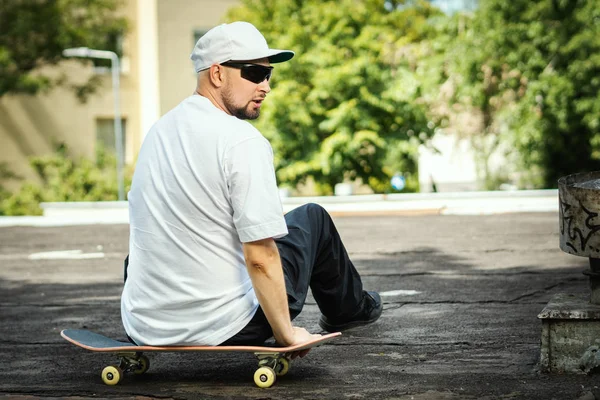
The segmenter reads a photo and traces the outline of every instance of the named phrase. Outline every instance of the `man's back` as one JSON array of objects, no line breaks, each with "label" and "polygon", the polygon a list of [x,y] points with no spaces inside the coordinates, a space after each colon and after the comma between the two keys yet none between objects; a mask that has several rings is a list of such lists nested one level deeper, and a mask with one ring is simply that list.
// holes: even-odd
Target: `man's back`
[{"label": "man's back", "polygon": [[[130,263],[122,300],[122,312],[125,329],[138,344],[166,345],[171,344],[218,344],[237,332],[250,321],[258,305],[246,267],[241,244],[245,231],[254,234],[270,221],[250,210],[258,208],[256,203],[271,197],[276,187],[272,167],[271,145],[250,124],[228,115],[214,107],[209,100],[201,96],[191,96],[157,122],[147,136],[140,152],[129,197],[130,211]],[[267,182],[266,189],[258,189],[248,180],[248,176]],[[262,205],[275,207],[275,214],[281,216],[281,203]],[[249,162],[252,157],[266,159],[264,163]],[[285,226],[280,228],[282,235],[287,232]],[[247,165],[255,165],[249,172]],[[268,196],[259,195],[268,190]]]}]

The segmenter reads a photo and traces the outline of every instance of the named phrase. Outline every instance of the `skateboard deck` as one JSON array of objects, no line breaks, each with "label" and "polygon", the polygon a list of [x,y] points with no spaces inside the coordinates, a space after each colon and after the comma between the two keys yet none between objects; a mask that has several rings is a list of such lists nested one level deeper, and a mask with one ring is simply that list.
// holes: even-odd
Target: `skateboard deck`
[{"label": "skateboard deck", "polygon": [[243,352],[254,353],[258,360],[258,368],[255,372],[254,377],[255,384],[260,387],[265,388],[272,386],[278,376],[283,376],[288,372],[291,362],[290,353],[310,349],[323,344],[341,335],[341,332],[331,333],[311,341],[297,345],[285,347],[251,346],[138,346],[131,343],[118,341],[88,330],[74,329],[66,329],[61,331],[61,336],[68,341],[77,346],[94,352],[113,353],[119,357],[120,361],[118,365],[109,365],[102,370],[102,379],[106,385],[116,385],[122,380],[125,373],[144,374],[149,368],[150,364],[149,359],[143,352],[178,352],[182,351],[211,352]]}]

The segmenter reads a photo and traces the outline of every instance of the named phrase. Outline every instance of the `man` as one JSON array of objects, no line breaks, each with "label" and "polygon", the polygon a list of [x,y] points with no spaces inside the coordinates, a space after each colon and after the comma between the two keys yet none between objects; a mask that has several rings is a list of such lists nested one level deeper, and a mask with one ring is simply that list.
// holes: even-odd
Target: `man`
[{"label": "man", "polygon": [[271,145],[247,120],[258,118],[261,106],[270,90],[271,64],[288,61],[295,55],[292,51],[270,49],[261,33],[250,23],[235,22],[215,27],[199,39],[191,55],[198,77],[196,92],[156,122],[145,138],[137,163],[129,198],[130,222],[130,251],[121,306],[124,327],[131,339],[139,345],[209,345],[260,344],[272,336],[283,346],[301,343],[318,336],[290,323],[301,311],[310,286],[322,314],[319,326],[328,331],[336,331],[375,322],[383,309],[378,293],[363,291],[361,279],[349,258],[330,217],[322,208],[314,204],[300,207],[284,216],[277,188]]}]

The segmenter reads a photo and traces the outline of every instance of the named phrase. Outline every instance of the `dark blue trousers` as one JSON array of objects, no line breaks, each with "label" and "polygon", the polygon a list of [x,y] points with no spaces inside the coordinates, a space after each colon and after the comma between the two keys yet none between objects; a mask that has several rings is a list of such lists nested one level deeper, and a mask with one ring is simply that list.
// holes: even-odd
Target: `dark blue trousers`
[{"label": "dark blue trousers", "polygon": [[[362,305],[363,289],[361,278],[350,260],[330,215],[320,205],[308,204],[290,211],[285,216],[289,234],[282,238],[275,240],[281,257],[284,274],[290,314],[292,320],[300,313],[304,305],[309,287],[322,314],[333,320],[342,320],[352,318]],[[273,335],[271,328],[260,306],[253,318],[246,327],[221,345],[243,345],[261,344]]]}]

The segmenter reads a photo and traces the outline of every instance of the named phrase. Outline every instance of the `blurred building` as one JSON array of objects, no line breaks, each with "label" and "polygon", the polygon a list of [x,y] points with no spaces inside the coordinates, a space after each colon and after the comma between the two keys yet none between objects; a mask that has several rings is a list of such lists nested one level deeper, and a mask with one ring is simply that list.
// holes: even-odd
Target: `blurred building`
[{"label": "blurred building", "polygon": [[474,11],[477,5],[477,0],[430,0],[431,3],[447,14],[452,14],[459,11]]},{"label": "blurred building", "polygon": [[[129,19],[130,29],[122,41],[123,53],[121,61],[120,92],[122,123],[124,129],[125,157],[127,164],[134,161],[145,134],[157,119],[194,91],[196,74],[188,57],[196,41],[204,32],[221,22],[227,10],[239,2],[235,0],[125,0],[122,11]],[[73,60],[68,60],[56,67],[46,68],[43,72],[56,76],[64,72],[74,81],[84,82],[93,74],[99,74],[103,81],[100,89],[83,104],[78,101],[72,90],[60,87],[34,96],[24,95],[7,95],[0,99],[0,162],[6,162],[12,171],[26,178],[35,176],[28,166],[28,157],[35,155],[47,154],[53,152],[57,143],[66,143],[74,155],[92,158],[98,143],[114,150],[114,107],[110,70],[106,68],[95,68],[91,62],[85,65]]]}]

